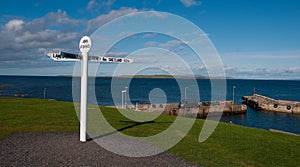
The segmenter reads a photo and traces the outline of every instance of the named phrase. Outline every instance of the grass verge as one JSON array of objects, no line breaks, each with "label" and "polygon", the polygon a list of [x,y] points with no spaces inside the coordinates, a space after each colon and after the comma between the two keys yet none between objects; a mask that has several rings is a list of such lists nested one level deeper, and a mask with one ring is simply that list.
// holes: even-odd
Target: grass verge
[{"label": "grass verge", "polygon": [[[189,161],[194,162],[203,166],[299,166],[300,162],[300,137],[277,133],[259,129],[249,128],[231,124],[224,123],[220,123],[210,138],[202,143],[198,143],[198,136],[205,120],[197,120],[188,135],[175,146],[168,151],[173,154]],[[79,128],[79,123],[72,102],[51,101],[38,99],[4,98],[0,98],[0,140],[13,133],[20,132],[78,132]],[[169,127],[176,117],[162,115],[155,119],[154,123],[147,124],[143,124],[129,128],[124,128],[136,124],[136,123],[126,118],[115,109],[109,108],[101,107],[102,112],[110,124],[117,129],[123,129],[122,132],[133,136],[150,136],[158,133]],[[133,112],[131,111],[121,111],[124,112]]]}]

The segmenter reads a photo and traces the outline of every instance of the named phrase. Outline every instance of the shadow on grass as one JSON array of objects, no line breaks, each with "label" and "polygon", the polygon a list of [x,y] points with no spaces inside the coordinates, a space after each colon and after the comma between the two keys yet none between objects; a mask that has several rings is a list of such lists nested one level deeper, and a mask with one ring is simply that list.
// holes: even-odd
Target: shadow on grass
[{"label": "shadow on grass", "polygon": [[147,121],[143,122],[127,121],[122,121],[122,120],[119,122],[132,123],[134,124],[132,125],[126,126],[124,127],[111,132],[101,135],[91,138],[88,138],[87,141],[91,141],[104,137],[114,134],[118,132],[121,132],[127,129],[129,129],[137,126],[146,124],[159,123],[173,123],[171,122],[163,122]]}]

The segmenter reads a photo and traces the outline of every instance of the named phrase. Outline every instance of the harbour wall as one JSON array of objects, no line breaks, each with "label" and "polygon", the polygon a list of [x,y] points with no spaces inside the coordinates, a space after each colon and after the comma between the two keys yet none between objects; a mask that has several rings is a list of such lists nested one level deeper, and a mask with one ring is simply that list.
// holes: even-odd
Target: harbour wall
[{"label": "harbour wall", "polygon": [[243,103],[256,110],[268,111],[279,112],[295,114],[300,114],[300,102],[295,101],[279,100],[273,99],[269,97],[257,94],[253,94],[253,96],[244,96],[242,97],[243,101]]},{"label": "harbour wall", "polygon": [[222,101],[220,102],[186,102],[182,104],[181,103],[165,104],[139,104],[128,106],[126,108],[131,110],[149,112],[160,113],[168,115],[180,116],[191,117],[203,118],[207,117],[208,113],[220,115],[219,114],[225,115],[242,114],[246,113],[247,107],[246,105],[240,104],[232,104],[232,101]]}]

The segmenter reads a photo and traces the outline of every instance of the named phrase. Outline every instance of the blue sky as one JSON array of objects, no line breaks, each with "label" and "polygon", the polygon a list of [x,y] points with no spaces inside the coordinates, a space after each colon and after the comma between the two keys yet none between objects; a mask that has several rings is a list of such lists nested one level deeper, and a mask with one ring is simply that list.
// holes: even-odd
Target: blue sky
[{"label": "blue sky", "polygon": [[[74,63],[53,62],[46,57],[45,52],[53,50],[64,50],[72,52],[78,52],[78,41],[84,35],[92,35],[97,28],[115,18],[131,13],[141,11],[158,11],[171,13],[182,17],[190,21],[203,30],[218,51],[224,66],[226,76],[238,78],[273,79],[300,79],[300,18],[300,0],[253,0],[249,1],[239,0],[147,0],[106,0],[102,1],[94,0],[77,1],[63,0],[31,0],[23,1],[11,0],[9,1],[0,1],[0,75],[72,75]],[[142,43],[148,46],[154,42],[156,47],[165,47],[174,39],[163,36],[153,37],[145,41],[142,36],[132,39],[126,39],[111,50],[118,56],[126,56],[121,53],[134,52],[135,47],[129,47]],[[103,70],[98,75],[112,75],[113,65],[104,64],[100,66]],[[205,75],[200,69],[196,74]],[[203,65],[199,63],[199,70]],[[191,53],[186,49],[187,54]]]}]

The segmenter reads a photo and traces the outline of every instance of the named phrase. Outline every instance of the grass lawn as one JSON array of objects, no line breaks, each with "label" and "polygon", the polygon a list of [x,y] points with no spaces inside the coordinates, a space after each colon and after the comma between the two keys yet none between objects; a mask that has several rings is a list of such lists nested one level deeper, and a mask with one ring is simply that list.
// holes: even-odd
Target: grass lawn
[{"label": "grass lawn", "polygon": [[[193,127],[185,138],[172,148],[168,152],[187,160],[205,166],[300,166],[300,137],[283,134],[257,129],[244,127],[226,123],[220,123],[209,139],[202,143],[198,143],[198,137],[204,122],[204,120],[197,119]],[[79,123],[72,102],[51,101],[39,99],[5,98],[0,98],[0,140],[13,133],[20,132],[79,132]],[[102,112],[111,125],[118,129],[123,129],[122,132],[133,136],[150,136],[159,133],[170,126],[176,117],[162,115],[155,119],[154,123],[144,124],[134,126],[136,123],[129,120],[120,114],[116,109],[101,107]],[[121,112],[133,112],[125,110]],[[124,128],[129,126],[133,126],[130,128]]]}]

